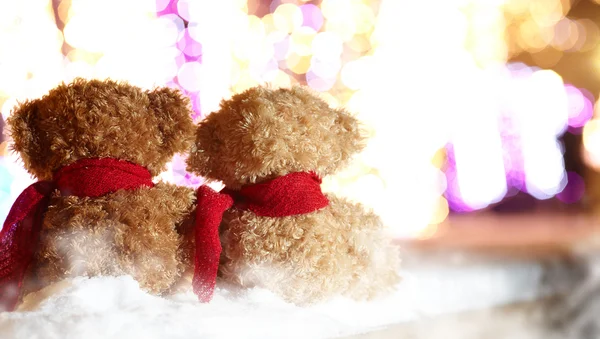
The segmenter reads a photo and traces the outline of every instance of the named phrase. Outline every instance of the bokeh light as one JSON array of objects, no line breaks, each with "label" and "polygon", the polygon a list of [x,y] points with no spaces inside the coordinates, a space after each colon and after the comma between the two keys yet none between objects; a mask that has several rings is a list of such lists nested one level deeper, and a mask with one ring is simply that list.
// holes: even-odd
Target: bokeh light
[{"label": "bokeh light", "polygon": [[570,171],[567,174],[567,180],[566,185],[563,191],[557,194],[557,198],[564,203],[571,204],[579,202],[583,198],[585,191],[585,183],[583,178],[578,174],[574,172]]},{"label": "bokeh light", "polygon": [[[560,138],[566,132],[582,134],[587,162],[600,169],[600,126],[593,116],[594,95],[565,82],[557,73],[508,60],[524,52],[545,69],[556,65],[568,53],[597,50],[600,31],[594,21],[568,16],[572,2],[563,0],[443,0],[425,1],[371,0],[274,1],[244,0],[218,1],[180,0],[99,1],[83,0],[62,1],[56,6],[49,0],[0,2],[0,47],[0,69],[0,106],[5,119],[17,100],[38,97],[63,80],[77,76],[122,79],[145,88],[167,85],[179,88],[192,99],[195,122],[217,109],[221,100],[250,87],[266,83],[276,87],[304,83],[320,93],[332,106],[343,106],[356,113],[372,136],[366,149],[347,170],[325,179],[323,187],[373,208],[397,236],[418,237],[430,236],[452,211],[470,211],[485,208],[518,189],[540,199],[557,196],[569,204],[580,198],[579,179],[564,168]],[[3,183],[11,181],[10,189],[0,185],[0,201],[11,201],[31,180],[15,158],[5,152],[7,141],[0,143],[0,175]],[[185,158],[177,155],[161,178],[184,185],[197,186],[204,181],[185,172]]]}]

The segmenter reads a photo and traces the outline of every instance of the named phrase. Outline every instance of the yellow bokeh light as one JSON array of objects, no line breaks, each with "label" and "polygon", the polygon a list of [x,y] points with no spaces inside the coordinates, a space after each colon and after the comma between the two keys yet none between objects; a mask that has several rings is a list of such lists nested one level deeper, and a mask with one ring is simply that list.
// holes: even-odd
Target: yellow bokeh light
[{"label": "yellow bokeh light", "polygon": [[600,170],[600,120],[596,119],[591,119],[593,120],[588,121],[584,127],[582,139],[583,143],[584,158],[587,164],[588,165],[597,170]]},{"label": "yellow bokeh light", "polygon": [[561,16],[566,16],[569,12],[571,10],[572,4],[575,1],[571,0],[558,0],[559,3],[560,1],[560,9],[562,10],[561,14],[563,15]]},{"label": "yellow bokeh light", "polygon": [[435,204],[434,213],[432,216],[431,222],[429,223],[434,225],[439,224],[444,221],[447,217],[449,213],[449,207],[448,202],[445,198],[440,196],[436,205]]},{"label": "yellow bokeh light", "polygon": [[310,56],[302,56],[295,53],[291,53],[287,59],[286,62],[287,67],[293,72],[297,74],[305,74],[308,70],[310,66],[310,60],[311,60]]},{"label": "yellow bokeh light", "polygon": [[254,15],[250,15],[249,17],[248,15],[248,34],[253,37],[255,37],[258,39],[263,39],[266,34],[266,32],[265,25],[261,19]]},{"label": "yellow bokeh light", "polygon": [[303,14],[300,8],[293,4],[281,4],[275,10],[272,15],[273,24],[278,30],[286,32],[291,33],[297,29],[302,25],[303,21]]},{"label": "yellow bokeh light", "polygon": [[71,0],[64,0],[62,1],[61,1],[57,9],[58,9],[58,15],[60,20],[64,23],[68,21],[72,16],[74,12],[70,10],[71,4]]},{"label": "yellow bokeh light", "polygon": [[290,76],[281,70],[277,70],[275,75],[274,77],[269,83],[276,88],[281,88],[279,87],[288,88],[292,85],[292,80]]},{"label": "yellow bokeh light", "polygon": [[[448,203],[442,196],[439,173],[445,159],[444,145],[448,142],[452,121],[470,122],[466,116],[484,115],[478,122],[493,118],[492,114],[471,103],[473,96],[484,96],[469,83],[480,84],[488,67],[506,64],[509,57],[524,50],[543,65],[553,65],[562,55],[560,51],[587,50],[595,48],[600,34],[597,25],[589,20],[563,18],[571,5],[569,0],[439,0],[433,4],[407,1],[325,0],[317,4],[325,21],[321,28],[318,15],[305,18],[299,6],[307,0],[286,1],[261,18],[255,15],[259,2],[242,0],[220,1],[180,0],[181,14],[189,23],[187,29],[175,13],[156,19],[155,0],[126,1],[64,0],[58,5],[58,16],[66,23],[65,40],[73,48],[64,59],[61,54],[62,34],[55,27],[50,1],[45,0],[46,8],[30,11],[19,1],[10,1],[10,6],[0,5],[0,21],[12,28],[0,33],[0,45],[13,47],[18,53],[0,50],[0,100],[27,97],[52,87],[57,81],[78,76],[123,78],[142,85],[163,84],[177,75],[183,88],[196,92],[203,112],[216,110],[220,99],[265,81],[276,87],[286,87],[306,80],[302,75],[310,71],[307,77],[330,105],[346,107],[360,116],[373,139],[352,169],[332,184],[340,192],[346,192],[378,211],[389,225],[404,234],[432,234],[448,214]],[[182,46],[173,46],[185,33],[202,44],[201,64],[189,62],[182,66]],[[407,144],[418,137],[419,143],[403,150],[402,157],[415,168],[400,168],[381,150],[392,145]],[[427,86],[423,74],[430,74],[441,90],[434,99],[424,90]],[[407,192],[392,204],[376,197],[398,191]],[[23,25],[10,24],[17,17],[26,18]],[[406,136],[398,134],[398,126],[407,126]],[[593,133],[588,126],[585,135],[588,144]],[[498,93],[496,87],[488,86],[486,92]],[[319,32],[302,25],[319,25]],[[487,149],[483,156],[493,156],[495,151]],[[402,222],[396,223],[401,208]]]},{"label": "yellow bokeh light", "polygon": [[585,126],[583,130],[583,145],[586,150],[596,153],[600,153],[600,120],[596,119],[592,119]]},{"label": "yellow bokeh light", "polygon": [[326,31],[337,33],[345,41],[350,41],[355,34],[365,34],[371,32],[375,26],[376,18],[372,8],[359,0],[324,0],[321,5],[323,15],[327,20],[326,25]]},{"label": "yellow bokeh light", "polygon": [[542,27],[551,27],[557,23],[563,16],[563,6],[560,0],[546,0],[542,1],[536,0],[538,1],[529,1],[529,8],[532,19],[536,22],[536,24]]},{"label": "yellow bokeh light", "polygon": [[539,27],[537,25],[533,20],[528,20],[520,25],[519,31],[520,35],[519,43],[522,48],[528,51],[533,52],[540,51],[548,45],[547,39],[542,38]]},{"label": "yellow bokeh light", "polygon": [[585,35],[585,40],[580,49],[581,52],[586,52],[594,49],[598,47],[598,42],[600,39],[600,30],[597,24],[593,21],[589,19],[578,19],[576,21],[579,26],[583,28],[583,31]]},{"label": "yellow bokeh light", "polygon": [[245,13],[247,14],[248,12],[248,1],[246,0],[232,0],[233,2],[233,6],[240,9],[241,10]]},{"label": "yellow bokeh light", "polygon": [[415,235],[415,238],[420,239],[422,240],[431,238],[438,234],[438,230],[440,226],[437,224],[430,224],[425,227],[419,232]]},{"label": "yellow bokeh light", "polygon": [[[476,61],[481,67],[502,63],[507,59],[508,51],[508,47],[505,42],[504,38],[506,23],[506,19],[500,7],[497,5],[488,4],[484,2],[473,2],[469,11],[466,11],[460,21],[465,21],[465,30],[459,29],[453,36],[460,37],[465,34],[465,44],[468,50]],[[454,25],[453,29],[460,28],[460,26]]]},{"label": "yellow bokeh light", "polygon": [[320,92],[320,97],[327,102],[329,106],[335,108],[340,106],[340,103],[336,97],[331,94],[327,92],[322,92],[321,94]]},{"label": "yellow bokeh light", "polygon": [[347,9],[358,1],[352,0],[322,0],[321,5],[321,12],[325,18],[330,19],[337,15],[340,10],[346,6],[346,10]]},{"label": "yellow bokeh light", "polygon": [[[546,48],[550,45],[559,50],[580,50],[581,46],[585,40],[585,32],[578,23],[571,23],[565,16],[571,8],[572,0],[533,0],[529,1],[507,0],[504,10],[507,18],[510,18],[505,30],[505,36],[506,42],[510,49],[510,56],[518,55],[522,50],[531,53],[536,53]],[[569,37],[569,30],[576,33]],[[572,29],[578,25],[578,29]]]},{"label": "yellow bokeh light", "polygon": [[50,1],[43,0],[35,2],[17,1],[0,2],[0,45],[11,48],[0,48],[0,101],[6,103],[8,98],[17,98],[21,100],[27,98],[35,97],[42,94],[61,80],[63,73],[64,62],[61,52],[63,40],[61,33],[56,27]]},{"label": "yellow bokeh light", "polygon": [[264,24],[258,17],[251,15],[245,21],[248,25],[246,29],[245,29],[233,38],[232,48],[233,54],[238,60],[245,61],[262,61],[270,59],[273,54],[273,45],[265,39],[266,35]]},{"label": "yellow bokeh light", "polygon": [[507,0],[505,6],[506,9],[511,15],[516,16],[521,16],[529,13],[530,1],[514,0]]},{"label": "yellow bokeh light", "polygon": [[348,42],[348,46],[354,51],[359,53],[363,53],[367,51],[371,48],[371,45],[369,39],[364,35],[356,35]]},{"label": "yellow bokeh light", "polygon": [[73,49],[67,54],[67,58],[71,61],[82,61],[87,62],[87,63],[92,65],[97,63],[100,58],[102,57],[102,53],[91,53],[84,50],[78,49]]},{"label": "yellow bokeh light", "polygon": [[6,156],[8,152],[8,143],[9,142],[5,141],[1,143],[0,144],[0,156]]},{"label": "yellow bokeh light", "polygon": [[365,34],[371,32],[374,26],[376,19],[373,9],[369,6],[363,3],[362,3],[356,7],[356,18],[357,26],[356,33],[361,34]]},{"label": "yellow bokeh light", "polygon": [[433,156],[431,162],[434,167],[440,169],[443,167],[446,162],[447,158],[446,157],[446,152],[445,148],[440,148]]},{"label": "yellow bokeh light", "polygon": [[353,21],[349,21],[327,21],[325,24],[326,31],[331,32],[335,32],[341,37],[343,41],[350,41],[356,32],[356,25]]},{"label": "yellow bokeh light", "polygon": [[[71,46],[91,52],[103,52],[124,49],[140,44],[145,44],[149,38],[143,33],[155,18],[150,12],[154,7],[154,1],[142,0],[136,3],[124,2],[116,0],[108,0],[101,2],[86,0],[72,0],[71,10],[73,14],[66,24],[64,30],[65,39]],[[106,26],[105,22],[107,17],[111,17],[111,24]],[[113,8],[119,8],[118,12]],[[131,27],[137,27],[133,31]]]},{"label": "yellow bokeh light", "polygon": [[265,30],[267,34],[273,32],[277,30],[277,28],[275,25],[274,18],[273,14],[269,13],[269,14],[264,15],[261,19],[265,28]]},{"label": "yellow bokeh light", "polygon": [[242,73],[242,74],[236,83],[232,88],[233,93],[238,93],[250,88],[259,84],[258,81],[246,73]]},{"label": "yellow bokeh light", "polygon": [[311,55],[312,51],[312,46],[313,40],[316,35],[316,31],[310,27],[301,27],[293,32],[291,35],[291,50],[295,53],[300,56],[307,56]]}]

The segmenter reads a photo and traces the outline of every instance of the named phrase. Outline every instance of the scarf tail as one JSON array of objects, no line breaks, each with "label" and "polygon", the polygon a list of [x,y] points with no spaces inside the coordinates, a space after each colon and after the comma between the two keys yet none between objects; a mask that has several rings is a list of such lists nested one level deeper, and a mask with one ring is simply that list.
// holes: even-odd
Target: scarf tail
[{"label": "scarf tail", "polygon": [[194,292],[198,297],[201,302],[209,302],[212,298],[216,284],[216,279],[218,271],[220,255],[222,250],[219,235],[219,227],[222,220],[223,213],[233,205],[233,199],[229,195],[216,192],[209,187],[203,185],[198,188],[197,195],[197,203],[195,233],[196,248],[195,263],[195,270],[192,284]]},{"label": "scarf tail", "polygon": [[32,184],[21,193],[11,208],[0,234],[0,311],[12,311],[16,306],[20,294],[24,276],[33,259],[38,246],[41,223],[53,186],[51,182],[44,181]]},{"label": "scarf tail", "polygon": [[29,186],[21,193],[13,205],[0,232],[0,311],[12,311],[16,306],[20,295],[24,277],[38,250],[43,217],[48,205],[50,197],[54,189],[59,189],[62,195],[69,195],[95,197],[100,196],[122,189],[134,189],[145,186],[153,188],[152,175],[146,168],[129,162],[111,158],[96,158],[92,159],[81,159],[70,165],[61,168],[54,175],[53,181],[40,181]]},{"label": "scarf tail", "polygon": [[201,302],[209,302],[213,297],[219,265],[220,254],[222,250],[219,235],[219,228],[224,212],[235,204],[236,208],[253,211],[256,215],[268,217],[281,217],[309,213],[325,207],[329,204],[327,197],[323,194],[320,187],[321,179],[314,173],[296,172],[263,183],[247,185],[236,191],[225,188],[219,193],[206,186],[199,186],[197,193],[197,203],[195,233],[196,246],[195,267],[193,282],[193,289]]}]

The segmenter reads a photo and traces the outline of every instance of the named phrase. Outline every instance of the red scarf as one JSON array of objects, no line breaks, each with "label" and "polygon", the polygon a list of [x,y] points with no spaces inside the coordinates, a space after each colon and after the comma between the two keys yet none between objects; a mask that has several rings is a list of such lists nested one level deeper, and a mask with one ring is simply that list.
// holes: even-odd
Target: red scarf
[{"label": "red scarf", "polygon": [[52,181],[40,181],[33,184],[24,190],[15,201],[0,232],[0,311],[14,309],[17,303],[25,272],[32,261],[39,245],[39,238],[43,217],[48,205],[51,194],[56,189],[60,190],[62,195],[74,195],[80,197],[99,197],[122,189],[131,190],[145,186],[150,187],[154,186],[151,173],[144,167],[128,162],[110,158],[100,159],[83,159],[60,169],[54,174]]},{"label": "red scarf", "polygon": [[270,217],[282,217],[310,213],[325,207],[330,203],[320,189],[321,179],[313,173],[296,172],[262,183],[244,186],[238,191],[224,189],[221,193],[217,193],[207,186],[199,186],[196,217],[196,245],[195,268],[193,283],[194,292],[199,296],[200,301],[205,302],[211,301],[215,287],[220,255],[222,249],[219,237],[219,226],[221,222],[223,213],[233,205],[237,208],[251,211],[259,216]]}]

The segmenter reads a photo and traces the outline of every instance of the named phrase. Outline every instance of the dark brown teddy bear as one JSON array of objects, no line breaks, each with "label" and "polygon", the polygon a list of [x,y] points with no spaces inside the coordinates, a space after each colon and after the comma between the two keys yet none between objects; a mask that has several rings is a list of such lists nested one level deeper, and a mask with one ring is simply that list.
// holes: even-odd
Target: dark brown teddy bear
[{"label": "dark brown teddy bear", "polygon": [[[0,260],[0,283],[21,287],[20,281],[25,280],[21,295],[67,277],[128,274],[134,277],[146,291],[159,295],[171,289],[181,276],[187,256],[181,249],[182,238],[177,230],[194,208],[195,194],[192,189],[160,182],[152,184],[152,178],[159,174],[175,153],[187,151],[193,141],[194,127],[190,114],[189,100],[174,89],[164,88],[144,90],[123,82],[76,79],[72,83],[59,85],[40,99],[27,101],[17,106],[7,121],[13,141],[13,150],[19,153],[28,172],[44,183],[49,183],[50,194],[41,215],[16,218],[19,208],[6,221],[2,235],[3,247]],[[3,306],[10,309],[15,306],[6,304],[11,292],[6,289],[1,296]],[[23,232],[29,232],[27,244],[20,247],[16,239],[23,238]],[[28,267],[25,274],[13,270],[19,265]],[[39,195],[42,185],[28,193]],[[24,251],[31,251],[30,263],[25,258]],[[36,225],[26,218],[42,218]],[[35,228],[38,223],[40,229],[31,231],[26,227]],[[10,224],[9,219],[22,221]]]}]

